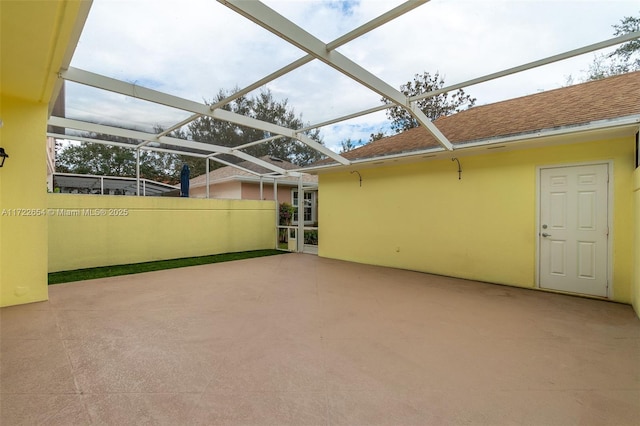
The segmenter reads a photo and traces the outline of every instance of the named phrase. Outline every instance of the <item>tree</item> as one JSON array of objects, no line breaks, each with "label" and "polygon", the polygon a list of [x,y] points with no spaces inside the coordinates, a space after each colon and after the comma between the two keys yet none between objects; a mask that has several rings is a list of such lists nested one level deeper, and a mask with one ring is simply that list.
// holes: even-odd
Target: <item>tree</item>
[{"label": "tree", "polygon": [[[223,108],[238,114],[275,124],[292,129],[299,129],[305,127],[301,117],[296,115],[294,109],[289,106],[287,100],[277,101],[269,90],[264,90],[254,97],[243,96],[227,104]],[[209,143],[230,147],[235,147],[248,143],[274,136],[265,131],[246,127],[204,116],[198,119],[188,125],[188,132],[194,141]],[[314,149],[299,141],[291,138],[280,138],[248,147],[242,151],[256,157],[269,155],[303,166],[321,159],[322,155]],[[316,142],[323,144],[319,130],[310,130],[303,133]],[[221,90],[212,102],[205,102],[209,105],[216,103],[229,96],[230,92]],[[237,157],[222,157],[230,162],[238,162]]]},{"label": "tree", "polygon": [[[189,166],[190,172],[190,176],[193,177],[201,175],[206,173],[206,159],[201,157],[196,157],[189,155],[179,155],[178,157],[180,165],[186,164]],[[210,162],[210,170],[224,166],[220,163],[215,163],[212,159]],[[218,164],[218,166],[215,165]]]},{"label": "tree", "polygon": [[377,140],[382,139],[387,136],[383,131],[379,131],[376,133],[371,133],[368,141],[365,142],[361,139],[355,141],[349,138],[341,142],[340,154],[344,153],[368,144]]},{"label": "tree", "polygon": [[[632,70],[640,70],[640,39],[634,39],[623,44],[614,51],[610,56],[616,56],[627,63]],[[619,36],[640,31],[640,16],[636,17],[625,17],[622,19],[620,24],[616,24],[612,26],[615,29],[614,36]]]},{"label": "tree", "polygon": [[582,81],[589,81],[603,79],[611,76],[618,75],[633,71],[629,63],[622,61],[618,58],[607,54],[599,54],[594,56],[593,60],[587,71],[587,77]]},{"label": "tree", "polygon": [[[136,156],[135,149],[117,146],[94,143],[82,142],[78,145],[59,146],[56,158],[56,171],[66,173],[90,174],[129,177],[136,177]],[[179,175],[181,164],[177,156],[172,154],[140,150],[140,176],[147,179],[174,184],[179,182]],[[138,142],[129,139],[111,136],[91,134],[85,136],[97,139],[105,139],[116,142],[133,143]]]},{"label": "tree", "polygon": [[368,142],[366,143],[370,143],[378,140],[382,139],[387,136],[386,135],[384,132],[380,131],[379,132],[370,134],[370,138]]},{"label": "tree", "polygon": [[[80,145],[70,145],[59,149],[57,154],[56,169],[60,172],[106,175],[135,176],[135,149],[82,142]],[[186,129],[179,129],[171,132],[170,136],[185,140],[191,140],[230,147],[235,147],[272,136],[264,131],[246,127],[208,117],[201,117],[188,125]],[[266,90],[253,97],[241,97],[223,107],[229,111],[292,129],[299,129],[305,126],[302,120],[288,104],[288,100],[276,101],[270,91]],[[183,163],[189,165],[192,177],[206,173],[206,162],[205,158],[188,155],[186,149],[184,155],[161,153],[150,151],[141,151],[141,176],[150,179],[174,183],[178,182]],[[243,149],[244,152],[256,157],[270,155],[303,166],[321,159],[323,155],[300,141],[290,138],[280,138]],[[141,141],[105,135],[86,134],[85,137],[136,144]],[[302,132],[316,142],[322,144],[319,129]],[[228,97],[230,93],[221,90],[210,105]],[[232,155],[222,155],[217,157],[233,163],[243,161]],[[211,170],[223,165],[211,160]],[[157,133],[164,131],[157,125],[153,131]],[[184,149],[177,147],[171,148],[180,151]]]},{"label": "tree", "polygon": [[[188,149],[177,146],[171,146],[170,148],[175,151],[184,151],[186,154],[172,154],[175,159],[175,169],[178,182],[179,182],[182,166],[185,164],[189,166],[190,176],[193,177],[201,175],[206,172],[206,159],[202,157],[198,157],[187,154]],[[186,140],[192,139],[183,129],[176,129],[169,133],[167,136],[179,139]],[[162,126],[156,125],[154,128],[154,133],[157,134],[164,132],[165,130]],[[215,167],[211,167],[212,170]],[[214,164],[213,161],[210,162]]]},{"label": "tree", "polygon": [[[640,40],[636,39],[622,44],[613,52],[609,54],[600,54],[595,56],[587,71],[587,77],[583,80],[587,81],[600,79],[629,72],[640,70]],[[619,36],[634,32],[640,31],[640,16],[638,17],[626,17],[622,18],[620,23],[613,25],[614,30],[614,36]]]},{"label": "tree", "polygon": [[350,138],[347,139],[341,142],[340,154],[351,151],[361,145],[362,145],[362,140],[356,141],[354,141]]},{"label": "tree", "polygon": [[[462,88],[450,94],[449,92],[423,99],[417,101],[417,106],[429,119],[434,120],[442,116],[446,116],[474,106],[477,99],[467,95]],[[439,71],[432,75],[428,71],[421,74],[415,74],[414,79],[400,86],[400,91],[409,96],[413,96],[433,91],[438,90],[444,87],[444,78],[440,76]],[[392,122],[391,127],[398,133],[418,126],[416,119],[404,108],[397,106],[393,106],[387,110],[387,116]],[[382,98],[382,102],[388,103],[388,99]]]}]

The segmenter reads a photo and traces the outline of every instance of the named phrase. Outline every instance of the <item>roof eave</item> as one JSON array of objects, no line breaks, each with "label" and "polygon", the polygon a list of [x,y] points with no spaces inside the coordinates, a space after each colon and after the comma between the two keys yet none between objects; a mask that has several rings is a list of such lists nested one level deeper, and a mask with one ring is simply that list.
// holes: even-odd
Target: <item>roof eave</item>
[{"label": "roof eave", "polygon": [[469,141],[455,146],[457,150],[479,147],[483,147],[489,145],[498,145],[506,143],[511,144],[519,142],[528,141],[544,138],[582,133],[594,131],[599,131],[618,128],[631,127],[640,125],[640,114],[634,114],[634,115],[594,121],[586,123],[582,123],[574,125],[567,125],[549,129],[545,129],[505,136],[499,137],[489,138],[482,140]]},{"label": "roof eave", "polygon": [[408,161],[426,161],[439,158],[453,157],[460,154],[470,155],[478,153],[488,149],[509,148],[528,148],[550,138],[598,132],[610,130],[627,128],[638,131],[640,127],[640,114],[611,119],[594,121],[577,125],[565,126],[549,129],[543,129],[530,132],[470,141],[454,144],[454,152],[448,151],[440,147],[434,147],[421,150],[353,160],[350,166],[335,163],[298,169],[296,171],[304,173],[317,174],[334,171],[353,170],[359,165],[366,166],[379,165],[383,163],[403,160]]}]

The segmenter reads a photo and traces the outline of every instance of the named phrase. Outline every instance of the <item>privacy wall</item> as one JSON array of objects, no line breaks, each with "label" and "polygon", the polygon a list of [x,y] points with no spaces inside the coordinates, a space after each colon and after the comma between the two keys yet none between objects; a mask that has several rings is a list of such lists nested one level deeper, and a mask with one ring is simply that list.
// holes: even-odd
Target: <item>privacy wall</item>
[{"label": "privacy wall", "polygon": [[275,201],[261,201],[144,197],[132,197],[48,194],[49,252],[49,272],[119,264],[123,264],[233,252],[273,248],[275,244]]},{"label": "privacy wall", "polygon": [[613,172],[609,175],[613,179],[612,254],[613,299],[631,304],[633,267],[633,214],[632,187],[634,139],[630,137],[595,142],[570,144],[499,153],[495,152],[471,156],[459,156],[463,171],[461,180],[458,175],[458,165],[449,158],[402,165],[360,169],[363,183],[360,187],[358,176],[347,171],[321,174],[319,184],[322,207],[320,211],[319,256],[523,287],[534,288],[537,284],[537,181],[538,167],[580,163],[613,161]]}]

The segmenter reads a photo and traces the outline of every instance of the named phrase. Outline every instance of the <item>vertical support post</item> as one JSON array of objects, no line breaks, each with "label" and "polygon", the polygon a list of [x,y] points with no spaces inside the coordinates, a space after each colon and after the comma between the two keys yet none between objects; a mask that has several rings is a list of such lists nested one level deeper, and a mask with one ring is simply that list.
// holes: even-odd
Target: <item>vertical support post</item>
[{"label": "vertical support post", "polygon": [[209,174],[210,168],[210,160],[208,156],[206,159],[206,198],[209,199],[210,197],[210,178]]},{"label": "vertical support post", "polygon": [[101,195],[104,195],[104,177],[101,176],[100,178],[101,190]]},{"label": "vertical support post", "polygon": [[143,192],[143,196],[146,196],[146,179],[144,179],[142,180]]},{"label": "vertical support post", "polygon": [[304,189],[303,187],[302,176],[298,176],[298,204],[297,208],[298,214],[298,220],[297,243],[297,251],[301,254],[304,250]]},{"label": "vertical support post", "polygon": [[140,149],[136,149],[136,196],[140,196]]},{"label": "vertical support post", "polygon": [[273,185],[274,197],[274,201],[276,201],[276,203],[279,207],[278,193],[278,189],[277,178],[274,178]]},{"label": "vertical support post", "polygon": [[264,177],[260,176],[260,181],[259,185],[260,191],[260,200],[263,200],[263,178]]}]

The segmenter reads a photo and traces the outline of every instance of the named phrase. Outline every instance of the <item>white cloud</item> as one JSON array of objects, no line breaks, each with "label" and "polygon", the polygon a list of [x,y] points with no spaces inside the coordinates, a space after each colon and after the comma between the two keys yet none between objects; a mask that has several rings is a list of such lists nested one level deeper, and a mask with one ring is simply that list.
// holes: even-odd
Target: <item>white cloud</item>
[{"label": "white cloud", "polygon": [[[540,0],[433,0],[384,26],[342,47],[338,50],[394,87],[411,79],[415,73],[439,71],[449,85],[613,37],[612,26],[624,16],[638,15],[637,1],[616,0],[548,1]],[[77,67],[198,101],[212,99],[220,89],[246,86],[304,55],[301,51],[214,0],[95,0],[72,64]],[[278,98],[286,98],[306,122],[316,123],[378,105],[380,97],[320,62],[315,61],[267,85]],[[326,43],[398,5],[401,1],[366,0],[349,2],[272,0],[266,4]],[[588,67],[594,55],[590,54],[506,78],[464,89],[482,104],[560,87],[569,75],[577,76]],[[168,108],[147,106],[122,96],[98,95],[96,91],[74,89],[69,91],[67,106],[75,114],[94,118],[104,114],[108,120],[119,120],[141,126],[176,122],[185,117]],[[371,130],[388,125],[382,112],[321,129],[326,144],[333,149],[347,138],[368,140]]]}]

